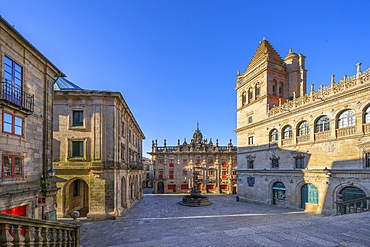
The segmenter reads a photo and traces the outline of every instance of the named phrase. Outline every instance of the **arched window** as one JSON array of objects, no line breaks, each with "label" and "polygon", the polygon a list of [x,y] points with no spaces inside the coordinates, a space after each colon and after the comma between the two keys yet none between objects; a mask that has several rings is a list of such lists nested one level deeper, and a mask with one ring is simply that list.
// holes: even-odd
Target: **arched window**
[{"label": "arched window", "polygon": [[364,123],[370,123],[370,106],[368,106],[365,111],[364,118]]},{"label": "arched window", "polygon": [[283,82],[280,82],[279,85],[279,95],[281,95],[282,97],[283,93]]},{"label": "arched window", "polygon": [[323,116],[319,118],[315,125],[315,130],[316,134],[318,132],[322,132],[330,130],[330,120],[328,116]]},{"label": "arched window", "polygon": [[257,99],[260,95],[260,86],[258,82],[255,87],[255,96]]},{"label": "arched window", "polygon": [[251,87],[248,91],[248,103],[250,103],[253,99],[253,90]]},{"label": "arched window", "polygon": [[306,121],[302,122],[298,127],[298,136],[304,136],[308,135],[308,122]]},{"label": "arched window", "polygon": [[344,128],[352,126],[356,125],[355,124],[355,120],[354,111],[352,110],[347,110],[345,111],[339,115],[338,122],[338,128]]},{"label": "arched window", "polygon": [[278,139],[278,130],[276,129],[274,129],[270,131],[270,133],[269,138],[270,142],[276,142]]},{"label": "arched window", "polygon": [[243,107],[246,103],[246,94],[245,90],[242,94],[241,99],[242,97],[242,105]]},{"label": "arched window", "polygon": [[276,95],[277,93],[277,82],[275,78],[272,83],[272,89],[273,95]]},{"label": "arched window", "polygon": [[290,139],[292,136],[292,130],[291,126],[287,125],[289,126],[284,127],[283,132],[283,139]]}]

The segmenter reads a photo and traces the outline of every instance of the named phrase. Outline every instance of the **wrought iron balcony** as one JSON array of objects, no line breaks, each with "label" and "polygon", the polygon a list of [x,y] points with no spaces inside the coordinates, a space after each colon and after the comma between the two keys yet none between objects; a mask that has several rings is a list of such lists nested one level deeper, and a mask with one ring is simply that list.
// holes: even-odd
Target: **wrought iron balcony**
[{"label": "wrought iron balcony", "polygon": [[1,81],[0,82],[0,104],[8,104],[20,110],[23,110],[31,114],[34,110],[34,96],[24,92],[19,86],[15,85],[14,85],[8,80],[3,80]]},{"label": "wrought iron balcony", "polygon": [[142,163],[134,162],[130,162],[129,165],[129,169],[136,170],[144,170],[144,167]]}]

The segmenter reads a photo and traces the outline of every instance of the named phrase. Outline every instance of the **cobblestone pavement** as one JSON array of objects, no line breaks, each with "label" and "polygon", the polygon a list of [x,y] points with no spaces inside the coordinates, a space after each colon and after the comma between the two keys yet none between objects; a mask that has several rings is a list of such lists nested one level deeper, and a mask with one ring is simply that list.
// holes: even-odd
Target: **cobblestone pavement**
[{"label": "cobblestone pavement", "polygon": [[188,207],[177,204],[183,197],[179,195],[150,195],[146,194],[143,199],[138,202],[119,219],[107,221],[82,221],[81,236],[81,242],[84,247],[107,247],[176,246],[180,247],[201,246],[311,246],[370,246],[370,212],[350,215],[328,217],[324,216],[308,214],[300,211],[250,203],[236,202],[235,197],[230,195],[222,196],[209,196],[209,200],[214,204],[204,207]]}]

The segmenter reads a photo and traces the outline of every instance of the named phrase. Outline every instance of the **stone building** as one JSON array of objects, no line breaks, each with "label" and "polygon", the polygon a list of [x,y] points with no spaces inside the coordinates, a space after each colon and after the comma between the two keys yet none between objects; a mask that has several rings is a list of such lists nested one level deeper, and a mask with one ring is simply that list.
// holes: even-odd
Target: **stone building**
[{"label": "stone building", "polygon": [[237,102],[237,125],[238,167],[238,192],[240,200],[271,204],[285,207],[298,208],[317,213],[336,214],[336,202],[340,199],[345,201],[370,196],[370,70],[362,71],[359,62],[353,76],[345,76],[337,82],[332,75],[330,85],[321,87],[315,91],[313,83],[306,94],[306,79],[305,56],[290,51],[283,60],[267,40],[262,40],[244,73],[238,73],[236,82]]},{"label": "stone building", "polygon": [[236,194],[237,190],[236,177],[236,170],[237,166],[236,155],[236,147],[232,145],[231,139],[227,146],[218,146],[218,139],[214,145],[211,138],[209,142],[203,136],[198,126],[194,133],[190,143],[186,143],[186,138],[181,145],[179,139],[177,146],[167,146],[165,139],[163,146],[158,146],[157,140],[152,142],[152,152],[151,152],[154,168],[154,193],[188,193],[191,187],[197,186],[202,193],[227,194]]},{"label": "stone building", "polygon": [[0,212],[34,218],[55,219],[56,195],[56,186],[47,173],[51,169],[52,121],[53,86],[57,77],[64,74],[10,24],[0,16],[0,118],[1,122],[0,143]]},{"label": "stone building", "polygon": [[150,188],[152,188],[153,187],[154,171],[153,163],[151,159],[144,157],[142,159],[143,167],[144,165],[145,175],[143,187]]},{"label": "stone building", "polygon": [[84,90],[64,78],[60,78],[56,83],[54,92],[53,165],[56,172],[57,185],[61,188],[57,193],[58,210],[57,208],[58,217],[68,217],[72,211],[77,210],[83,215],[87,215],[88,219],[110,219],[119,216],[137,200],[141,199],[143,194],[142,187],[144,173],[142,162],[142,142],[145,137],[123,97],[119,92],[91,90]]}]

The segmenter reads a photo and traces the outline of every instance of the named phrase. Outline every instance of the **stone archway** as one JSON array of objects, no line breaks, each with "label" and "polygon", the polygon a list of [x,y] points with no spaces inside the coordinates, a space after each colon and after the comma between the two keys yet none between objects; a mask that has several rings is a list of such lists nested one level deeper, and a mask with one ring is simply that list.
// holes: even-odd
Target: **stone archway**
[{"label": "stone archway", "polygon": [[64,206],[63,217],[70,217],[70,214],[74,211],[79,211],[81,217],[86,217],[89,211],[89,189],[87,184],[84,180],[77,178],[70,180],[66,185],[64,189],[65,190],[64,197]]}]

